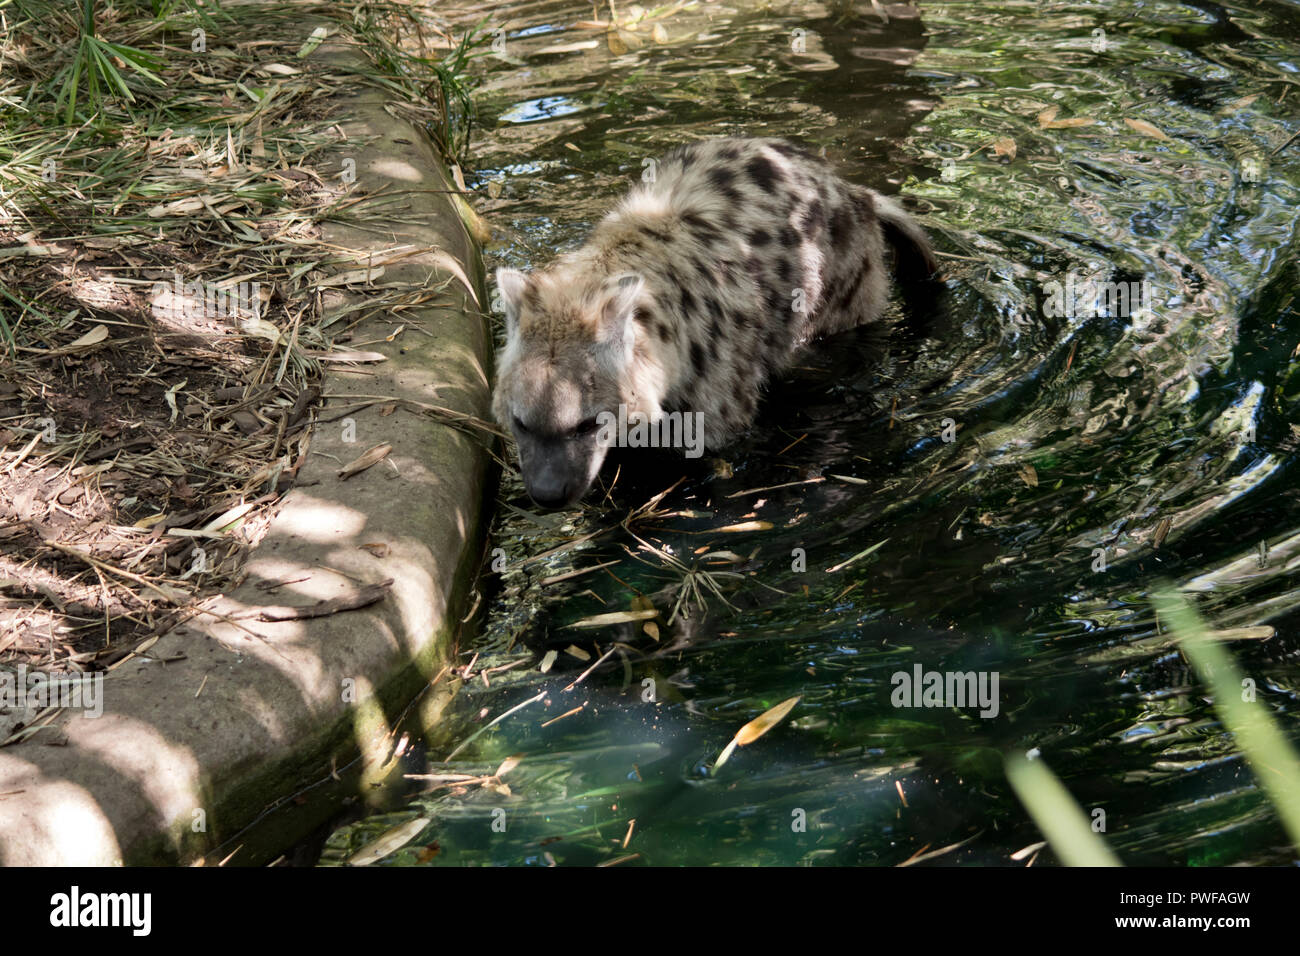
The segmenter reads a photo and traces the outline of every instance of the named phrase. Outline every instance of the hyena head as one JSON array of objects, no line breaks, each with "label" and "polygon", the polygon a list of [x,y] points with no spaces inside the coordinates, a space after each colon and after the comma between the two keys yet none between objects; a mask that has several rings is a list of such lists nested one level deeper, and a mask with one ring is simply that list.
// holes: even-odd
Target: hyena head
[{"label": "hyena head", "polygon": [[498,357],[498,382],[493,401],[494,416],[514,435],[523,480],[530,497],[542,507],[562,507],[580,500],[595,479],[611,442],[605,412],[617,418],[619,405],[635,402],[631,370],[636,354],[635,312],[645,287],[640,276],[626,274],[605,278],[546,273],[528,274],[504,268],[497,271],[497,283],[506,316],[506,343]]}]

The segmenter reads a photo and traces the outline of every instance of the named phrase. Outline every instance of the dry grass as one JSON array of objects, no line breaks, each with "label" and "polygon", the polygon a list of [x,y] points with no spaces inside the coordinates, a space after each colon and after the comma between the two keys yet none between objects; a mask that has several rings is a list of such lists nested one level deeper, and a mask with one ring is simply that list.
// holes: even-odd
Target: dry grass
[{"label": "dry grass", "polygon": [[[0,659],[78,670],[111,667],[142,641],[196,612],[200,601],[237,583],[243,556],[259,539],[308,454],[324,363],[357,360],[348,348],[355,324],[380,311],[411,327],[410,309],[443,294],[374,288],[379,263],[322,241],[322,221],[363,221],[369,212],[326,155],[342,135],[327,112],[333,94],[357,82],[379,84],[412,110],[435,111],[447,92],[432,96],[418,60],[404,59],[386,39],[385,24],[403,23],[435,48],[454,44],[395,5],[294,3],[222,4],[221,12],[124,4],[98,13],[93,35],[111,64],[98,87],[81,76],[69,101],[69,79],[86,42],[85,22],[63,4],[15,1],[0,7],[0,564]],[[372,55],[373,72],[328,71],[300,56],[309,22],[326,20]],[[139,69],[129,53],[114,59],[111,44],[147,52],[149,69]],[[451,419],[432,408],[423,412],[480,434],[483,423]],[[192,29],[207,30],[206,52],[192,52]],[[397,248],[388,262],[416,251]]]}]

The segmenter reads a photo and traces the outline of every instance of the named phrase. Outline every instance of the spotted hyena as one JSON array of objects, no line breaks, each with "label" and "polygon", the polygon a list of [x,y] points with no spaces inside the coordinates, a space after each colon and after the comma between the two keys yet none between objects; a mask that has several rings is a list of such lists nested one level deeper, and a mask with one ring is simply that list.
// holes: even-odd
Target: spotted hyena
[{"label": "spotted hyena", "polygon": [[897,204],[872,190],[845,182],[822,161],[792,145],[776,139],[711,139],[680,147],[659,162],[654,181],[635,188],[596,226],[586,244],[537,273],[500,268],[496,277],[506,316],[506,341],[499,358],[493,413],[514,435],[526,489],[539,506],[571,505],[589,489],[615,436],[611,424],[617,420],[667,425],[672,418],[701,425],[703,445],[719,449],[751,423],[765,382],[788,366],[795,352],[811,339],[877,319],[890,296],[885,245],[892,247],[894,271],[902,282],[926,279],[936,268],[925,233]]}]

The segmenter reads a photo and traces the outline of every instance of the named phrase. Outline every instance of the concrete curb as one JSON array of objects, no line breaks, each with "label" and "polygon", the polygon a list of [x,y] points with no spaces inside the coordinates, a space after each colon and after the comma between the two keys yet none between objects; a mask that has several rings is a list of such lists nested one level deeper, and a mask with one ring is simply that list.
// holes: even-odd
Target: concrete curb
[{"label": "concrete curb", "polygon": [[[104,681],[104,713],[94,720],[66,711],[59,719],[62,747],[39,743],[48,731],[0,751],[0,861],[5,865],[109,865],[190,862],[225,842],[278,800],[360,754],[372,779],[392,750],[390,731],[399,713],[447,662],[482,549],[482,509],[489,462],[480,443],[453,428],[401,408],[385,416],[379,403],[353,413],[355,441],[344,442],[342,421],[317,426],[297,483],[246,566],[247,578],[213,610],[239,622],[203,616],[161,637],[144,658],[121,666]],[[386,266],[383,281],[421,289],[450,278],[441,306],[416,309],[427,336],[410,329],[393,343],[382,342],[395,323],[375,320],[358,327],[356,338],[390,359],[362,374],[330,373],[326,393],[387,395],[488,417],[490,337],[480,313],[484,285],[480,255],[449,198],[449,177],[421,131],[383,109],[388,96],[369,86],[338,99],[339,125],[357,148],[339,156],[355,159],[358,189],[385,195],[383,231],[340,226],[327,229],[326,240],[352,249],[382,251],[404,244],[437,248]],[[310,604],[392,578],[387,597],[367,607],[307,620],[262,624],[257,607]],[[257,862],[304,837],[333,811],[307,803],[276,825],[278,846],[244,852],[231,862]],[[387,460],[344,481],[336,477],[339,466],[383,442],[394,446]],[[443,681],[421,700],[421,723],[430,726],[454,691],[454,681]],[[335,42],[321,47],[309,59],[335,67],[365,62],[358,52]],[[272,594],[256,586],[269,581],[293,581]]]}]

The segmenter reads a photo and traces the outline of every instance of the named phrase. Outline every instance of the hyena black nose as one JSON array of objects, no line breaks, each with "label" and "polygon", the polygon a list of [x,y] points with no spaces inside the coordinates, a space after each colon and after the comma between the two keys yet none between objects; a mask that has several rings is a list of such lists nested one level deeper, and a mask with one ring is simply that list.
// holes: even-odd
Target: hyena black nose
[{"label": "hyena black nose", "polygon": [[545,508],[557,509],[568,505],[571,501],[571,495],[567,483],[560,482],[558,483],[539,483],[527,488],[529,495],[538,506]]}]

